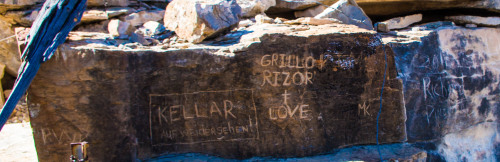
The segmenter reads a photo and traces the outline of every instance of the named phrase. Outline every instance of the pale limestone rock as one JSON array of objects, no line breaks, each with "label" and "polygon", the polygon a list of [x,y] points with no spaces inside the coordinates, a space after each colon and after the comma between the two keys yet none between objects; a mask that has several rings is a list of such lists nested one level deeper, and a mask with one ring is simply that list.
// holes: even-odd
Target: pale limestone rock
[{"label": "pale limestone rock", "polygon": [[112,20],[111,20],[108,25],[108,31],[111,36],[116,37],[121,39],[126,38],[135,30],[133,26],[131,26],[131,24],[127,22],[116,19]]},{"label": "pale limestone rock", "polygon": [[321,13],[314,17],[318,19],[325,18],[332,18],[337,19],[343,23],[348,24],[356,25],[357,26],[364,29],[373,30],[373,26],[371,20],[357,4],[354,0],[341,0],[336,3],[332,5],[325,10]]},{"label": "pale limestone rock", "polygon": [[[86,10],[82,16],[81,22],[87,23],[85,22],[101,21],[108,20],[108,19],[127,14],[133,11],[133,9],[126,7],[111,7],[113,8],[99,9],[90,9]],[[38,14],[38,13],[39,12],[35,13]]]},{"label": "pale limestone rock", "polygon": [[[86,23],[98,21],[103,21],[119,16],[127,14],[132,12],[133,10],[132,8],[124,7],[111,7],[113,8],[99,9],[90,9],[86,10],[82,16],[81,22]],[[39,12],[35,13],[38,14],[38,13]]]},{"label": "pale limestone rock", "polygon": [[302,11],[298,11],[294,12],[295,17],[313,17],[321,13],[326,9],[329,7],[325,5],[317,5],[319,6],[312,7]]},{"label": "pale limestone rock", "polygon": [[124,20],[131,24],[133,26],[139,26],[149,21],[160,21],[163,17],[165,13],[165,11],[163,10],[151,10],[149,11],[142,11],[137,13],[133,13],[125,17]]},{"label": "pale limestone rock", "polygon": [[252,20],[246,19],[247,20],[243,20],[239,22],[238,27],[247,27],[252,25],[255,24]]},{"label": "pale limestone rock", "polygon": [[255,20],[257,24],[273,23],[274,19],[271,18],[265,15],[260,14],[260,15],[255,16]]},{"label": "pale limestone rock", "polygon": [[321,25],[337,23],[341,23],[340,21],[332,18],[324,18],[320,19],[309,17],[305,17],[301,18],[297,18],[299,19],[295,20],[301,24],[308,25]]},{"label": "pale limestone rock", "polygon": [[284,24],[293,25],[323,25],[328,24],[341,23],[340,21],[333,18],[324,18],[320,19],[309,17],[303,17],[293,20],[288,20],[283,22]]},{"label": "pale limestone rock", "polygon": [[155,21],[149,21],[145,23],[142,28],[140,28],[143,34],[147,36],[151,36],[159,34],[165,31],[165,27],[161,24]]},{"label": "pale limestone rock", "polygon": [[413,15],[409,15],[404,17],[400,17],[394,18],[381,22],[377,23],[376,26],[378,31],[387,32],[394,29],[400,29],[405,28],[412,24],[419,22],[422,20],[422,14],[415,14]]},{"label": "pale limestone rock", "polygon": [[5,67],[6,72],[10,74],[10,75],[17,76],[18,69],[21,64],[19,51],[17,46],[17,42],[15,33],[11,23],[4,21],[0,19],[0,52],[0,62],[6,65],[6,69]]},{"label": "pale limestone rock", "polygon": [[238,24],[241,11],[240,7],[235,0],[228,1],[224,0],[205,1],[201,0],[174,0],[168,5],[165,13],[164,22],[165,26],[170,30],[175,31],[178,36],[193,43],[198,43],[204,40],[205,38],[214,36],[226,30],[230,29]]},{"label": "pale limestone rock", "polygon": [[446,161],[495,161],[499,160],[495,158],[495,145],[498,145],[500,142],[500,132],[498,129],[498,124],[495,122],[483,122],[472,126],[464,130],[448,134],[442,138],[441,142],[438,146],[438,150],[439,154],[443,156]]},{"label": "pale limestone rock", "polygon": [[473,16],[468,15],[464,16],[447,16],[445,19],[456,22],[456,23],[469,24],[473,24],[485,26],[500,26],[500,17],[489,17]]},{"label": "pale limestone rock", "polygon": [[107,11],[101,10],[85,10],[82,16],[81,22],[87,22],[100,21],[107,20],[109,18],[106,12]]},{"label": "pale limestone rock", "polygon": [[237,0],[238,5],[241,7],[241,13],[242,17],[254,17],[255,15],[264,13],[267,9],[271,7],[276,5],[276,0]]}]

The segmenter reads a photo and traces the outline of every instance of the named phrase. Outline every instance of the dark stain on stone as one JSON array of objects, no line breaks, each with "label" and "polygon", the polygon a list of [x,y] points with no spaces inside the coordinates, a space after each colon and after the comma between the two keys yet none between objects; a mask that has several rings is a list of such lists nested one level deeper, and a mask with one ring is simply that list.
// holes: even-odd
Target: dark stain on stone
[{"label": "dark stain on stone", "polygon": [[478,70],[477,72],[473,72],[469,73],[463,78],[464,82],[464,88],[465,90],[469,90],[473,93],[477,91],[480,91],[485,88],[489,86],[493,82],[494,76],[492,72],[488,70],[485,71],[483,76],[479,77],[473,77],[473,75],[478,73],[482,74],[483,73],[482,70]]},{"label": "dark stain on stone", "polygon": [[478,108],[479,113],[483,116],[488,115],[485,113],[489,112],[490,108],[490,104],[487,98],[485,98],[487,97],[483,98],[479,107]]}]

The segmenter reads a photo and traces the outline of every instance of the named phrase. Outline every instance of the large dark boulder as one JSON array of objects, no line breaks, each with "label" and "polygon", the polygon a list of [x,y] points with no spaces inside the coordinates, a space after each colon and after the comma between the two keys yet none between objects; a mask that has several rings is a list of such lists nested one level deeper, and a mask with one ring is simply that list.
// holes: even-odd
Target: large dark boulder
[{"label": "large dark boulder", "polygon": [[[375,33],[352,26],[334,25],[312,26],[297,26],[269,25],[263,31],[251,31],[251,35],[266,31],[252,40],[257,40],[245,48],[228,53],[221,52],[224,46],[211,46],[169,50],[139,50],[91,49],[86,42],[70,42],[62,45],[54,58],[42,66],[29,91],[29,103],[36,147],[40,161],[65,161],[70,155],[69,142],[89,141],[89,158],[93,161],[130,161],[134,159],[143,159],[169,153],[195,152],[229,158],[247,158],[255,156],[298,157],[321,154],[338,148],[355,145],[376,144],[376,126],[383,78],[385,82],[379,132],[381,143],[392,143],[405,142],[406,136],[402,82],[398,79],[392,50],[383,44]],[[382,76],[387,65],[386,78]]]}]

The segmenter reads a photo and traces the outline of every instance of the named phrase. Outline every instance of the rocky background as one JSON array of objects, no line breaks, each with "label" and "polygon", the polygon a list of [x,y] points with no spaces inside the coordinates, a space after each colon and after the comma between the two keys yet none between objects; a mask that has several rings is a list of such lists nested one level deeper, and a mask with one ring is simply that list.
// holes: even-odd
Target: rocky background
[{"label": "rocky background", "polygon": [[[29,93],[31,119],[40,160],[47,161],[66,159],[66,144],[79,141],[72,137],[63,142],[60,138],[54,138],[51,145],[46,130],[52,130],[53,137],[62,137],[60,122],[73,118],[84,121],[96,116],[112,121],[116,119],[127,127],[113,125],[93,128],[71,129],[80,135],[96,133],[87,139],[97,148],[105,148],[101,140],[114,140],[96,132],[108,129],[117,129],[128,137],[114,143],[119,149],[106,150],[125,156],[117,157],[94,153],[94,158],[103,157],[96,161],[113,160],[148,159],[166,152],[175,153],[198,152],[231,158],[250,158],[254,156],[296,157],[316,155],[332,151],[337,153],[338,159],[355,160],[376,160],[378,155],[365,153],[375,148],[356,145],[374,145],[374,139],[338,137],[347,139],[340,143],[323,135],[311,134],[316,138],[309,140],[283,142],[312,143],[315,149],[266,151],[275,148],[270,146],[260,147],[264,142],[248,148],[262,149],[260,154],[240,148],[245,145],[225,146],[225,153],[219,153],[211,146],[176,146],[175,149],[149,146],[143,143],[148,137],[141,138],[141,133],[127,134],[136,131],[151,131],[143,129],[144,125],[127,123],[126,120],[142,118],[130,105],[149,105],[137,94],[159,92],[166,86],[181,86],[179,90],[164,90],[170,93],[185,93],[190,90],[183,87],[189,81],[181,79],[183,84],[166,85],[160,81],[155,82],[156,77],[175,74],[196,80],[196,90],[211,90],[211,86],[234,88],[246,79],[236,79],[248,75],[264,73],[257,68],[242,70],[234,67],[246,67],[219,56],[236,56],[236,61],[251,60],[247,55],[264,54],[270,51],[288,51],[287,47],[305,53],[309,52],[319,58],[318,52],[332,51],[342,53],[338,58],[332,57],[330,68],[333,72],[316,72],[325,75],[321,81],[325,87],[306,87],[310,89],[335,89],[335,85],[350,85],[354,88],[335,91],[348,92],[339,97],[329,94],[330,99],[339,102],[318,101],[346,108],[338,112],[315,110],[315,113],[347,114],[344,127],[332,127],[324,130],[344,131],[347,125],[361,121],[354,129],[375,128],[370,123],[374,123],[378,106],[377,94],[384,66],[382,51],[388,51],[389,63],[388,92],[401,94],[391,94],[383,100],[390,100],[389,113],[381,123],[392,126],[381,130],[385,135],[382,143],[396,143],[382,146],[384,154],[398,160],[494,161],[500,159],[498,118],[500,114],[499,94],[500,76],[498,63],[500,58],[500,0],[439,0],[419,1],[397,0],[233,0],[198,1],[190,0],[88,0],[88,9],[66,44],[61,47],[55,59],[42,68]],[[1,99],[7,98],[20,65],[19,54],[23,47],[25,34],[43,4],[43,0],[0,0],[0,60],[3,77]],[[92,113],[81,115],[59,115],[87,111],[85,105],[94,102],[95,110],[100,106],[112,106],[106,111],[120,110],[116,113],[130,118],[100,116]],[[26,102],[21,102],[10,122],[29,120]],[[168,71],[164,73],[154,71],[167,65],[188,73],[194,69],[199,77]],[[132,96],[110,95],[108,100],[101,100],[93,88]],[[213,76],[230,78],[235,86],[220,84],[225,78],[205,82],[201,81]],[[79,123],[74,119],[63,127],[94,126],[102,123]],[[238,71],[240,76],[225,74],[224,70],[204,71],[212,68]],[[345,44],[307,44],[318,40],[340,42]],[[178,62],[157,63],[146,55]],[[283,123],[274,123],[293,134],[300,131],[288,127]],[[127,90],[113,91],[114,84],[128,86]],[[359,56],[347,53],[352,50],[374,56]],[[298,50],[301,42],[312,49]],[[190,157],[182,154],[171,159],[177,160]],[[215,62],[215,67],[197,65]],[[346,157],[346,151],[359,153]],[[229,150],[237,148],[242,152],[234,153]],[[343,132],[362,136],[360,132]],[[326,120],[328,124],[339,122],[334,120]],[[331,79],[331,76],[350,79]],[[368,119],[361,119],[363,115],[370,115]],[[348,146],[354,146],[348,149],[338,149]],[[276,93],[261,96],[281,95]],[[160,161],[170,157],[159,157]],[[404,155],[405,150],[413,153]],[[115,89],[124,88],[116,85]]]}]

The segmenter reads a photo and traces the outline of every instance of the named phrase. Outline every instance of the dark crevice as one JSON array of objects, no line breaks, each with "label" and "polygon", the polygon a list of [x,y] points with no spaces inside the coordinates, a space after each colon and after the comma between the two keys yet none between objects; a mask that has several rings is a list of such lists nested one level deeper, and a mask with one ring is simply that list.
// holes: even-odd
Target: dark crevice
[{"label": "dark crevice", "polygon": [[295,17],[294,13],[295,11],[280,12],[276,12],[270,11],[269,10],[265,12],[267,16],[268,16],[272,18],[276,18],[278,17],[287,19],[292,20],[298,18],[296,17]]}]

